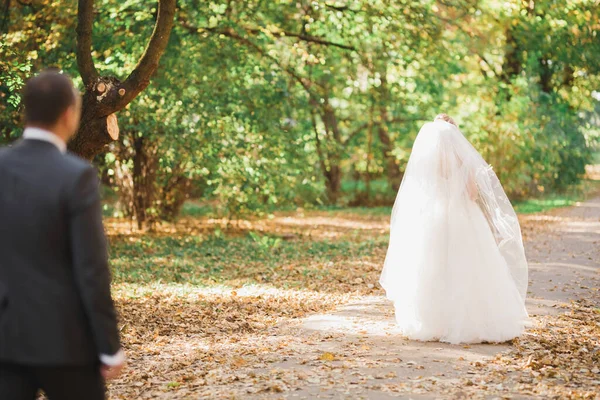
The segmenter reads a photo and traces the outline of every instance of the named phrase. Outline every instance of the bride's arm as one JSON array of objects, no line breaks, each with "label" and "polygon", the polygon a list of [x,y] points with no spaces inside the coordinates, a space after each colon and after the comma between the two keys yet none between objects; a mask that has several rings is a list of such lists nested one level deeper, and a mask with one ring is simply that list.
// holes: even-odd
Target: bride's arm
[{"label": "bride's arm", "polygon": [[474,201],[478,199],[479,195],[479,191],[476,183],[475,178],[472,172],[470,172],[468,177],[467,186],[467,191],[470,199]]}]

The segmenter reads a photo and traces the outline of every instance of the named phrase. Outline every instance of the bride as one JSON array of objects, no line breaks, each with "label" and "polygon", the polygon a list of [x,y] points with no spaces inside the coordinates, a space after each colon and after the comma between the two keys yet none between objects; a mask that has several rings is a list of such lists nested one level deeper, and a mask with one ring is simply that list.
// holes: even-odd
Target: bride
[{"label": "bride", "polygon": [[391,216],[390,241],[380,282],[390,300],[394,303],[397,322],[403,333],[411,339],[427,341],[434,340],[452,343],[501,342],[520,336],[528,316],[524,305],[528,282],[527,266],[518,219],[495,173],[463,135],[453,120],[445,114],[439,114],[433,122],[424,124],[417,137]]}]

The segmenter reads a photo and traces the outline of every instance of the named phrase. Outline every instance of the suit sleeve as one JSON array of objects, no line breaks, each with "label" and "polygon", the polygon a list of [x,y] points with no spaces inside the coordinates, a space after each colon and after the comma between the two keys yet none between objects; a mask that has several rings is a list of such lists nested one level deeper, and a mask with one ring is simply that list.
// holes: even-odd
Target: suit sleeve
[{"label": "suit sleeve", "polygon": [[102,222],[102,216],[98,177],[95,169],[90,166],[78,177],[70,196],[70,239],[74,273],[80,297],[82,301],[97,349],[100,354],[112,355],[118,353],[120,349],[119,334],[117,324],[117,317],[110,291],[110,284],[111,278],[108,263],[107,243]]}]

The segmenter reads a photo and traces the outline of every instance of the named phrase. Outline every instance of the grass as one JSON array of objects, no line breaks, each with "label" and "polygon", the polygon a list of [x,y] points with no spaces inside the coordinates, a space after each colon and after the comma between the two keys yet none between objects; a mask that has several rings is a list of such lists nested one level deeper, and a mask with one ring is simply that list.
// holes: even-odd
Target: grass
[{"label": "grass", "polygon": [[553,195],[546,198],[530,199],[515,203],[515,210],[521,214],[530,214],[548,211],[555,208],[559,208],[569,206],[574,204],[578,201],[578,197],[567,195]]},{"label": "grass", "polygon": [[209,205],[200,203],[198,202],[190,201],[185,203],[181,211],[181,216],[196,217],[203,217],[211,215],[214,213],[213,207]]},{"label": "grass", "polygon": [[317,291],[343,291],[362,290],[361,286],[351,287],[359,277],[375,284],[377,279],[376,269],[361,264],[366,260],[382,257],[387,245],[387,235],[383,221],[359,222],[356,228],[352,227],[352,214],[343,214],[317,217],[332,225],[314,226],[311,222],[297,216],[290,216],[266,221],[270,225],[262,226],[260,221],[251,226],[233,228],[229,231],[223,231],[217,220],[198,230],[195,224],[208,223],[206,219],[188,218],[174,231],[149,233],[119,232],[109,228],[111,247],[114,284],[185,284],[207,287],[216,285],[238,288],[246,285],[263,284],[281,288],[312,288]]},{"label": "grass", "polygon": [[[362,180],[357,181],[345,179],[341,184],[341,191],[349,195],[354,196],[358,192],[366,192],[366,183]],[[386,179],[375,179],[370,182],[370,186],[371,194],[374,195],[380,194],[387,195],[393,194],[389,184]]]},{"label": "grass", "polygon": [[332,214],[358,215],[363,216],[388,216],[391,214],[392,208],[391,206],[369,207],[353,207],[331,206],[322,206],[315,209],[317,210],[326,212]]},{"label": "grass", "polygon": [[569,189],[563,193],[554,193],[547,195],[516,202],[514,205],[516,211],[521,214],[529,214],[543,212],[556,208],[571,206],[581,201],[585,200],[591,196],[600,192],[600,181],[587,179],[582,181],[580,184]]}]

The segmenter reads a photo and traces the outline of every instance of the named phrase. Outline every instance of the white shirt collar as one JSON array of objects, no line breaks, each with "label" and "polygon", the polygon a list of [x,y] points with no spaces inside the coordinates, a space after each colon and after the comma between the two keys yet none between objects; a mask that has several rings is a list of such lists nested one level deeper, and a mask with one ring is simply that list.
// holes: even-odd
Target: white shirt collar
[{"label": "white shirt collar", "polygon": [[23,138],[27,140],[38,140],[47,142],[52,144],[58,148],[63,154],[67,152],[67,146],[65,142],[61,138],[55,134],[49,131],[43,129],[32,127],[27,127],[24,131]]}]

